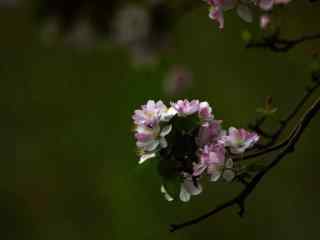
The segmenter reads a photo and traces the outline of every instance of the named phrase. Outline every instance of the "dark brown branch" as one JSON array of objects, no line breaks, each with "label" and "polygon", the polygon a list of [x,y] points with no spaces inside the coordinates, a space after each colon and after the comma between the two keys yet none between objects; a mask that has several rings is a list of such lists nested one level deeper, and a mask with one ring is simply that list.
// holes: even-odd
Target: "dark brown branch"
[{"label": "dark brown branch", "polygon": [[[312,96],[316,90],[320,87],[320,73],[314,72],[312,74],[312,79],[315,84],[311,87],[307,87],[304,95],[293,110],[288,115],[285,119],[281,120],[281,124],[277,131],[272,135],[267,137],[271,139],[267,144],[264,145],[262,150],[252,153],[246,155],[241,157],[235,157],[234,159],[235,161],[240,160],[244,160],[253,158],[264,155],[271,152],[278,150],[285,146],[289,140],[288,138],[280,143],[276,145],[274,145],[278,140],[285,130],[290,122],[294,119],[303,107],[308,101]],[[263,118],[258,119],[254,125],[251,125],[251,129],[255,131],[262,136],[266,135],[264,132],[261,128],[262,124],[266,121],[266,117],[261,117]],[[264,133],[264,135],[262,134],[260,133]]]},{"label": "dark brown branch", "polygon": [[246,46],[246,48],[261,48],[268,49],[274,52],[278,53],[282,53],[287,52],[298,45],[304,42],[313,40],[320,39],[320,33],[306,35],[293,39],[284,39],[279,36],[279,32],[277,30],[277,32],[272,35],[273,36],[266,37],[260,41],[253,41],[249,42]]},{"label": "dark brown branch", "polygon": [[273,161],[262,170],[254,176],[254,177],[238,195],[234,198],[220,205],[211,211],[199,217],[181,224],[175,224],[171,225],[170,231],[173,232],[183,228],[189,226],[196,224],[222,211],[235,205],[238,205],[240,208],[239,216],[243,216],[245,209],[245,202],[249,196],[267,173],[276,166],[278,165],[283,158],[294,151],[297,143],[305,130],[311,121],[316,115],[320,110],[320,98],[318,98],[310,108],[306,112],[293,130],[289,138],[290,139],[287,145],[283,151],[277,155]]}]

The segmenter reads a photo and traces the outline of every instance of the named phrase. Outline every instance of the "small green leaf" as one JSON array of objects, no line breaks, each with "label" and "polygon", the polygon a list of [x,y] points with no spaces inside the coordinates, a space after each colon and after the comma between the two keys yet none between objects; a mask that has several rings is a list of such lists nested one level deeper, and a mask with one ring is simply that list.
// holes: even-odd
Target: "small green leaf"
[{"label": "small green leaf", "polygon": [[251,41],[252,39],[252,35],[248,30],[244,30],[243,32],[242,30],[241,36],[242,40],[247,43]]}]

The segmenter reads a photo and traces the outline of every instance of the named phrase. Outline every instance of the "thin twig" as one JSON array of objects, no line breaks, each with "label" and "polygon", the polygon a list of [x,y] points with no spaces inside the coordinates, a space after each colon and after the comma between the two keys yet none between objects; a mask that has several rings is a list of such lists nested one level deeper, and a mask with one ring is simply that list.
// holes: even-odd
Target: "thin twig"
[{"label": "thin twig", "polygon": [[288,139],[279,144],[275,146],[272,146],[276,143],[287,127],[288,124],[296,117],[299,112],[312,96],[315,91],[320,87],[320,73],[316,72],[312,72],[312,79],[315,84],[311,87],[307,87],[303,97],[302,98],[297,104],[290,114],[289,112],[287,117],[282,120],[281,119],[280,126],[277,131],[273,134],[272,135],[266,134],[261,128],[266,119],[267,118],[263,117],[257,120],[255,124],[250,127],[251,129],[255,131],[260,135],[264,137],[267,135],[267,138],[268,138],[272,139],[266,144],[262,146],[263,150],[243,156],[242,159],[248,159],[266,154],[267,153],[277,150],[283,147],[288,140]]},{"label": "thin twig", "polygon": [[279,32],[277,31],[276,33],[271,36],[265,38],[260,41],[253,41],[249,42],[246,46],[246,48],[261,48],[268,49],[274,52],[281,53],[287,52],[298,45],[304,42],[313,40],[320,39],[320,33],[306,35],[293,39],[284,39],[279,37]]}]

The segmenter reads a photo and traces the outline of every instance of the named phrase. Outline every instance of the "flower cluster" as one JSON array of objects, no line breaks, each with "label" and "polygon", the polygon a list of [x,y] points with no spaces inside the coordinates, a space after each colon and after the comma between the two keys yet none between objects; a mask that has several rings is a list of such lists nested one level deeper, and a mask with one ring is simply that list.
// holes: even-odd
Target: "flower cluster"
[{"label": "flower cluster", "polygon": [[264,29],[270,21],[269,15],[265,14],[271,11],[275,5],[284,5],[288,4],[291,0],[205,0],[210,7],[209,10],[209,18],[210,18],[218,23],[220,29],[224,29],[224,11],[235,9],[239,17],[246,22],[253,22],[253,11],[252,9],[257,7],[264,13],[260,18],[260,26]]},{"label": "flower cluster", "polygon": [[[255,133],[244,130],[231,127],[226,131],[222,127],[222,121],[216,120],[211,107],[208,102],[181,100],[174,102],[168,107],[161,101],[157,102],[150,100],[138,110],[135,111],[133,117],[136,143],[140,157],[139,163],[141,164],[152,158],[157,158],[159,172],[164,181],[161,190],[167,200],[171,201],[174,200],[174,195],[178,195],[182,202],[189,201],[192,195],[198,195],[203,191],[199,180],[206,175],[210,181],[215,182],[221,179],[228,181],[232,181],[237,174],[237,170],[233,163],[232,158],[237,155],[242,154],[248,149],[254,146],[259,140],[259,136]],[[168,185],[173,181],[178,182],[178,191],[172,191],[168,190]]]}]

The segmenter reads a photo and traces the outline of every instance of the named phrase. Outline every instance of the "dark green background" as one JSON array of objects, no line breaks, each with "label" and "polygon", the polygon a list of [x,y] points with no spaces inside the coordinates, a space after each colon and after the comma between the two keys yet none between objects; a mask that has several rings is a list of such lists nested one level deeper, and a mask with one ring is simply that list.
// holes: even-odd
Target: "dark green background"
[{"label": "dark green background", "polygon": [[[234,196],[241,187],[236,184],[207,184],[203,194],[186,204],[165,202],[160,193],[160,181],[151,163],[138,168],[132,132],[131,113],[148,99],[159,99],[170,100],[163,94],[162,83],[167,68],[172,64],[178,63],[187,65],[194,73],[193,89],[182,97],[206,100],[212,104],[216,117],[225,121],[225,125],[245,126],[256,116],[255,109],[263,104],[265,96],[272,95],[279,109],[279,118],[289,111],[302,94],[310,78],[310,53],[314,48],[319,50],[320,41],[305,44],[287,54],[276,54],[261,50],[246,50],[240,36],[242,30],[258,28],[243,23],[232,13],[227,13],[225,30],[221,33],[207,17],[207,11],[204,7],[180,19],[173,33],[176,51],[170,56],[164,57],[158,67],[137,70],[131,66],[124,50],[112,48],[79,51],[58,44],[48,48],[39,39],[39,26],[34,22],[31,9],[27,6],[19,10],[0,10],[0,108],[0,239],[39,239],[43,240],[72,239],[144,239],[260,239],[317,239],[319,235],[320,207],[319,185],[320,181],[319,115],[312,123],[303,136],[294,155],[288,157],[266,177],[249,199],[245,218],[241,219],[236,214],[239,209],[229,209],[200,224],[173,234],[168,232],[169,223],[182,221],[205,212],[220,202]],[[319,4],[311,5],[306,1],[300,1],[283,10],[282,27],[286,36],[293,37],[303,33],[320,32]]]}]

